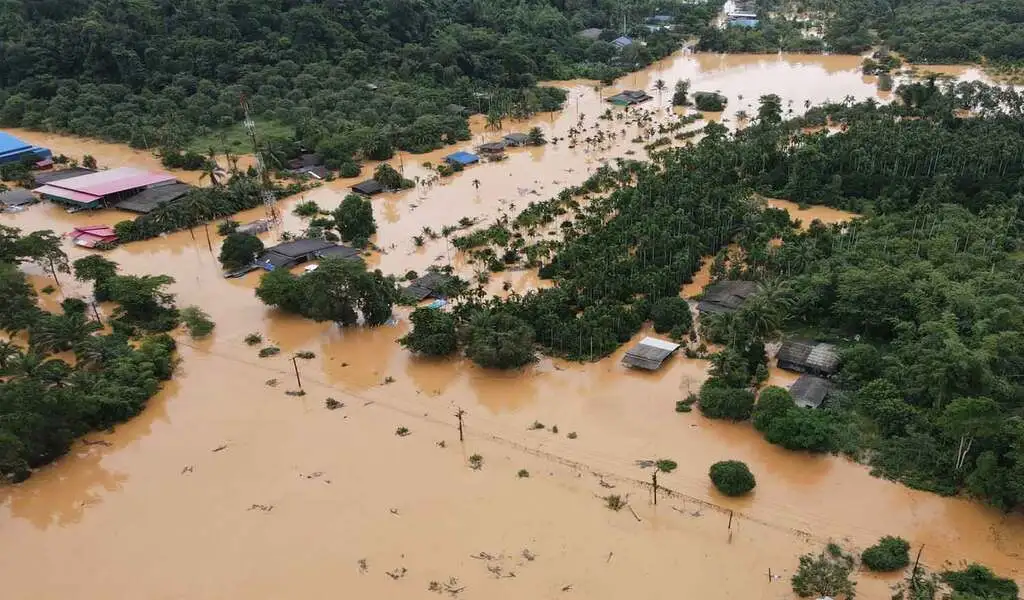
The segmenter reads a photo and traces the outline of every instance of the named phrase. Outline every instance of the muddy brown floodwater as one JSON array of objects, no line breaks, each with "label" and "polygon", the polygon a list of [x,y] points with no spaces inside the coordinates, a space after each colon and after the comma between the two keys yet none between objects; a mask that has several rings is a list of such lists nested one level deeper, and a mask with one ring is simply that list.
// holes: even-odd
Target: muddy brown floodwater
[{"label": "muddy brown floodwater", "polygon": [[[43,599],[434,597],[428,588],[459,598],[645,597],[744,598],[791,598],[788,581],[800,553],[817,550],[829,538],[859,549],[890,533],[926,546],[922,561],[933,568],[966,560],[985,562],[1002,574],[1021,579],[1024,521],[961,499],[942,498],[871,477],[867,469],[844,459],[791,453],[765,443],[748,425],[717,422],[673,411],[675,401],[697,389],[706,376],[707,362],[675,357],[658,373],[629,372],[619,364],[622,351],[595,363],[577,364],[545,358],[519,373],[486,372],[463,360],[436,361],[411,357],[394,342],[408,330],[407,311],[399,309],[394,325],[344,330],[267,310],[253,295],[259,274],[225,281],[202,228],[120,247],[108,254],[128,273],[170,273],[179,304],[203,306],[218,324],[210,339],[196,342],[180,335],[182,367],[140,416],[110,432],[89,435],[66,457],[19,485],[0,489],[0,574],[6,598]],[[513,150],[503,163],[477,166],[446,180],[373,199],[379,231],[370,263],[394,274],[448,262],[467,275],[474,268],[442,238],[416,248],[411,239],[427,226],[436,231],[467,216],[490,222],[583,181],[603,161],[645,153],[629,125],[625,137],[601,147],[584,143]],[[695,90],[719,90],[731,99],[725,115],[707,115],[732,125],[736,110],[754,111],[760,94],[777,92],[799,114],[806,101],[877,96],[876,81],[859,73],[860,57],[678,55],[622,80],[600,94],[689,78]],[[507,132],[541,126],[549,138],[562,137],[582,118],[585,126],[622,130],[622,121],[597,121],[606,107],[590,82],[562,82],[571,91],[566,110],[487,131],[475,120],[473,145]],[[18,130],[18,135],[69,155],[92,154],[105,166],[157,167],[153,157],[121,146]],[[70,215],[47,203],[0,217],[4,224],[66,232],[77,224],[113,223],[130,216],[111,210]],[[759,479],[750,498],[724,499],[708,485],[707,467],[727,457],[747,461]],[[641,482],[650,477],[635,460],[673,457],[681,467],[659,483],[680,493],[653,506]],[[397,156],[391,163],[423,182],[448,149],[427,156]],[[531,270],[495,275],[487,289],[502,294],[502,282],[521,292],[543,285]],[[338,204],[353,180],[332,182],[302,196],[330,210]],[[783,200],[769,201],[803,220],[839,221],[852,215],[820,207],[803,211]],[[305,226],[290,212],[299,197],[281,202],[283,226],[264,235],[266,243]],[[300,363],[305,397],[285,396],[295,385],[288,355],[310,349],[317,358]],[[859,574],[861,597],[882,598],[895,579]],[[282,355],[261,360],[242,340],[251,331],[282,348]],[[64,286],[43,305],[88,292],[64,277]],[[631,510],[610,511],[599,497],[614,493],[627,497]],[[466,409],[466,442],[459,444],[453,412]],[[647,103],[664,120],[669,96]],[[681,293],[698,294],[706,269]],[[466,466],[473,453],[484,457],[481,470]],[[345,404],[332,412],[323,407],[327,396]],[[788,383],[793,377],[774,371],[772,382]],[[44,273],[30,272],[37,287],[45,285]],[[393,434],[400,425],[412,430],[406,438]],[[242,221],[263,215],[258,208],[241,216]],[[68,245],[72,258],[86,252]],[[535,420],[548,429],[528,430]]]}]

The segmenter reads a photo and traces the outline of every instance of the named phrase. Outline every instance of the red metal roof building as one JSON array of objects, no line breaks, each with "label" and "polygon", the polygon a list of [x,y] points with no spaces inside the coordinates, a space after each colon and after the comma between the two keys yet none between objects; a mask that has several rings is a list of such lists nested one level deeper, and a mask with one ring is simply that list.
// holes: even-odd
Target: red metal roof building
[{"label": "red metal roof building", "polygon": [[75,227],[69,234],[76,245],[88,248],[94,248],[100,245],[117,243],[118,237],[113,229],[107,226],[98,225],[96,226]]},{"label": "red metal roof building", "polygon": [[81,209],[98,208],[127,198],[145,189],[176,183],[176,179],[172,174],[145,171],[138,169],[125,167],[101,171],[51,182],[33,190],[46,199]]}]

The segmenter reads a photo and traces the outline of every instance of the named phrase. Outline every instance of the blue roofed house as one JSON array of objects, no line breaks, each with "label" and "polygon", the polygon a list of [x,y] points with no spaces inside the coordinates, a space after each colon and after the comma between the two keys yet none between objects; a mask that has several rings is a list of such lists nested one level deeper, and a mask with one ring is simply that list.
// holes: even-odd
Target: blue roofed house
[{"label": "blue roofed house", "polygon": [[459,151],[444,157],[444,161],[450,164],[458,164],[462,166],[467,166],[479,162],[480,158],[475,154],[464,151]]},{"label": "blue roofed house", "polygon": [[52,154],[50,150],[45,148],[34,146],[5,132],[0,132],[0,164],[4,164],[21,161],[24,156],[30,156],[36,160],[36,162],[45,161],[51,158]]},{"label": "blue roofed house", "polygon": [[612,44],[621,49],[633,45],[634,43],[632,39],[626,36],[621,36],[612,41]]}]

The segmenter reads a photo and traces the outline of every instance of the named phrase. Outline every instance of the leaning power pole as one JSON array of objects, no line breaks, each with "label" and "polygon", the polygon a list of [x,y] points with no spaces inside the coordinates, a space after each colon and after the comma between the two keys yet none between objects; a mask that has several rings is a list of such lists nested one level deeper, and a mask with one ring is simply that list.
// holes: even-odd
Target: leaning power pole
[{"label": "leaning power pole", "polygon": [[273,222],[277,222],[276,197],[272,191],[272,186],[266,164],[257,139],[255,122],[250,116],[247,100],[243,94],[240,101],[244,116],[243,124],[252,144],[255,160],[255,168],[259,179],[260,193],[265,209],[267,217]]}]

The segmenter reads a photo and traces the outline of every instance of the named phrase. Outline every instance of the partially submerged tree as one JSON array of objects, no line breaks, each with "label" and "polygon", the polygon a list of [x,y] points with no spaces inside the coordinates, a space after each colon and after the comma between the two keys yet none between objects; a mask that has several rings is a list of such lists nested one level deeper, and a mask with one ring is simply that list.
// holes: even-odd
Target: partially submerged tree
[{"label": "partially submerged tree", "polygon": [[226,236],[222,245],[219,257],[219,261],[225,270],[232,270],[244,267],[253,263],[264,250],[264,244],[258,237],[250,233],[238,232],[232,232]]},{"label": "partially submerged tree", "polygon": [[414,352],[431,356],[446,356],[455,352],[458,342],[455,318],[450,314],[437,309],[422,307],[417,309],[409,316],[414,328],[409,333],[399,339],[399,343]]},{"label": "partially submerged tree", "polygon": [[369,243],[369,239],[376,231],[376,225],[373,214],[372,202],[357,194],[349,194],[343,200],[341,204],[332,214],[342,240],[358,247],[363,247]]},{"label": "partially submerged tree", "polygon": [[534,331],[527,323],[516,317],[503,314],[480,314],[472,319],[468,327],[466,354],[475,363],[485,368],[506,369],[518,368],[535,360],[534,346]]},{"label": "partially submerged tree", "polygon": [[828,549],[818,555],[807,554],[800,557],[798,570],[791,579],[793,590],[798,596],[815,598],[830,597],[839,600],[852,600],[855,596],[856,583],[849,579],[855,565],[853,557],[845,553],[836,545],[830,544]]},{"label": "partially submerged tree", "polygon": [[756,487],[756,480],[746,464],[740,461],[729,460],[718,462],[712,465],[709,471],[709,476],[712,482],[719,491],[728,496],[742,496]]},{"label": "partially submerged tree", "polygon": [[900,570],[907,567],[910,563],[909,550],[911,545],[901,537],[885,536],[880,539],[878,543],[864,550],[861,556],[862,562],[869,570],[883,572]]}]

